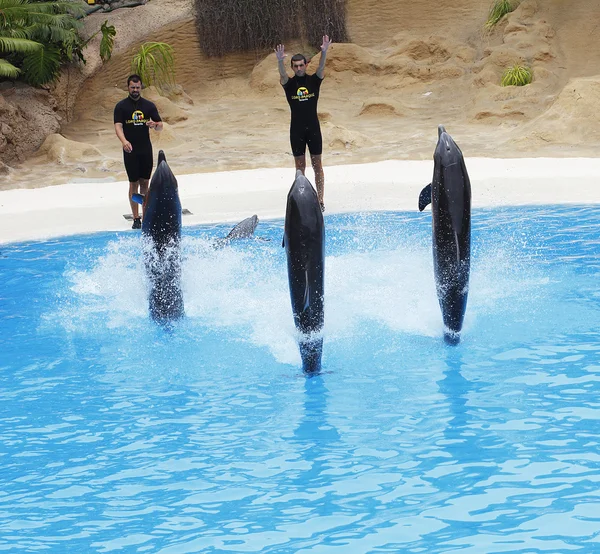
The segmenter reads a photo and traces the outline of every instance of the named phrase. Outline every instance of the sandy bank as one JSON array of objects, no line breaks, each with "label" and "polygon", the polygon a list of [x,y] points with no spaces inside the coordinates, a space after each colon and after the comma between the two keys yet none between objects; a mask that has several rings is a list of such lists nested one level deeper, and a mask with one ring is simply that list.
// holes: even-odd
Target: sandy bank
[{"label": "sandy bank", "polygon": [[[0,190],[0,243],[15,242],[102,231],[130,231],[131,224],[122,215],[129,213],[126,182],[101,183],[88,182],[33,189]],[[584,203],[600,203],[600,159],[590,158],[555,159],[551,158],[517,159],[467,158],[466,162],[472,184],[474,208],[503,205]],[[287,193],[293,180],[293,170],[289,168],[274,168],[185,175],[178,177],[183,207],[193,212],[182,219],[185,226],[214,222],[235,221],[254,214],[261,219],[284,218]],[[429,160],[402,161],[393,160],[374,163],[326,167],[326,214],[360,211],[385,210],[416,210],[419,191],[431,180],[433,162]],[[313,175],[309,169],[307,175],[312,181]]]}]

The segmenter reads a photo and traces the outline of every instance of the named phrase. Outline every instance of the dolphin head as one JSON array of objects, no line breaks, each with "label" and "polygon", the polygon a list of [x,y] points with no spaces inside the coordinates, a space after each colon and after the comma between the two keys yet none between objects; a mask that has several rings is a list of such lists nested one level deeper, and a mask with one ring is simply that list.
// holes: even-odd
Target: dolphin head
[{"label": "dolphin head", "polygon": [[311,183],[300,170],[296,170],[295,179],[290,190],[289,194],[293,196],[306,195],[313,195],[317,198],[316,191]]},{"label": "dolphin head", "polygon": [[142,224],[142,234],[151,234],[156,238],[162,235],[165,240],[171,236],[179,235],[181,228],[181,203],[179,197],[177,180],[167,162],[163,151],[159,152],[159,162],[150,182]]},{"label": "dolphin head", "polygon": [[255,231],[259,221],[258,216],[255,214],[246,220],[247,222],[248,227],[250,230],[250,234],[253,234]]},{"label": "dolphin head", "polygon": [[158,156],[158,164],[150,183],[149,194],[151,198],[155,193],[160,195],[161,193],[178,191],[178,183],[167,162],[164,152],[161,150]]},{"label": "dolphin head", "polygon": [[462,153],[460,149],[454,141],[452,137],[448,134],[443,125],[438,125],[438,142],[434,154],[434,160],[438,161],[444,168],[458,163],[462,158]]}]

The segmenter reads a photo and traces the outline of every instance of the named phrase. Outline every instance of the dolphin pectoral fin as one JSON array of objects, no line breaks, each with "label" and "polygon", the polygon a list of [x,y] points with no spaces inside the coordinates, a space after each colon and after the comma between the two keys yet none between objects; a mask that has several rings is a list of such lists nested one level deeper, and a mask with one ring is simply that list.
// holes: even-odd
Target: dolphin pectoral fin
[{"label": "dolphin pectoral fin", "polygon": [[282,239],[282,247],[285,247],[285,235]]},{"label": "dolphin pectoral fin", "polygon": [[138,193],[134,193],[133,195],[132,193],[132,201],[133,201],[141,205],[143,204],[144,200],[144,195]]},{"label": "dolphin pectoral fin", "polygon": [[419,211],[423,211],[427,205],[431,204],[431,182],[422,190],[419,196],[418,205]]}]

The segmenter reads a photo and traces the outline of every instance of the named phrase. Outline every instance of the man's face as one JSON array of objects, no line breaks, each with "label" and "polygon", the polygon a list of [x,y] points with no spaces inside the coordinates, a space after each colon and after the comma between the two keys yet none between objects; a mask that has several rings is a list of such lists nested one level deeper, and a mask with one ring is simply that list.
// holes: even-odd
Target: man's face
[{"label": "man's face", "polygon": [[293,61],[292,64],[292,68],[294,72],[297,77],[303,77],[306,73],[306,65],[303,59],[298,61]]},{"label": "man's face", "polygon": [[139,82],[130,81],[129,85],[128,86],[128,90],[129,94],[132,99],[137,100],[140,96],[141,94],[142,84],[143,83]]}]

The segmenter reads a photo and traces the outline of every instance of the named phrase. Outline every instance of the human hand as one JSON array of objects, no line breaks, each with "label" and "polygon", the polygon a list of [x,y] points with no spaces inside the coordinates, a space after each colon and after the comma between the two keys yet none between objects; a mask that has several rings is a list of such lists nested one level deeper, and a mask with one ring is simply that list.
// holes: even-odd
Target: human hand
[{"label": "human hand", "polygon": [[133,149],[133,148],[130,142],[129,141],[125,141],[123,144],[123,150],[127,153],[131,153]]},{"label": "human hand", "polygon": [[284,51],[284,45],[282,44],[278,44],[275,50],[278,61],[283,61],[286,56],[285,52]]},{"label": "human hand", "polygon": [[322,52],[327,52],[327,51],[329,47],[332,43],[332,41],[327,34],[326,36],[323,36],[323,40],[322,44],[320,48]]},{"label": "human hand", "polygon": [[154,129],[157,127],[158,123],[159,122],[155,122],[151,119],[149,119],[146,123],[146,124],[149,128]]}]

